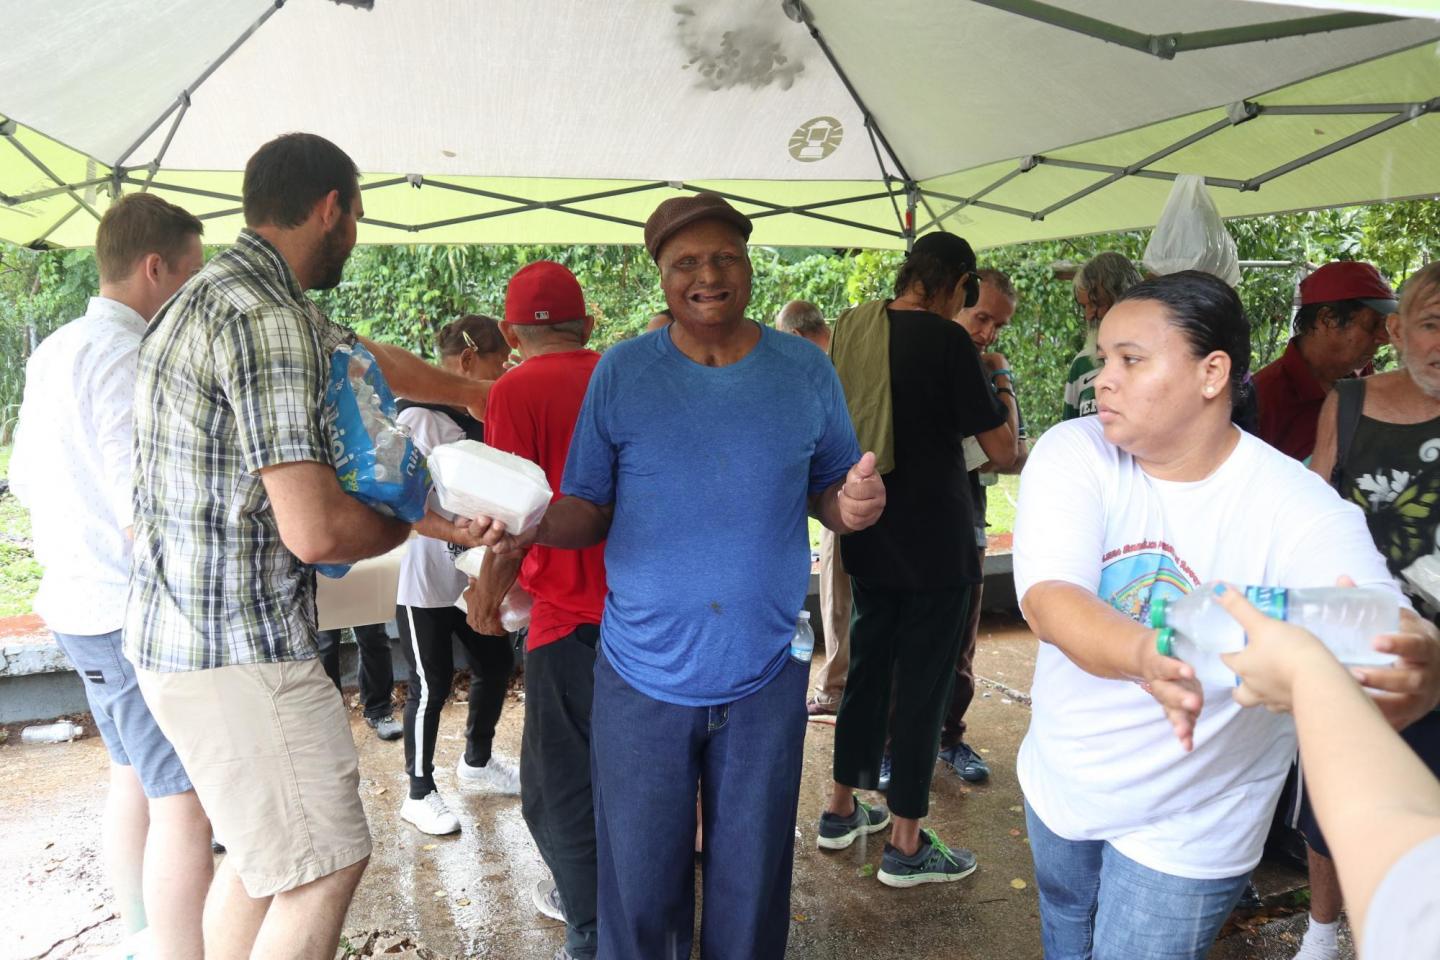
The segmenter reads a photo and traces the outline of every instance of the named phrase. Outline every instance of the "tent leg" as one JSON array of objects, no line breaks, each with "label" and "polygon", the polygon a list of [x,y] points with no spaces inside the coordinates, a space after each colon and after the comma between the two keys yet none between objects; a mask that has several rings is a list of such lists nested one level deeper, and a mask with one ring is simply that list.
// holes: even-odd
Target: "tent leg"
[{"label": "tent leg", "polygon": [[906,184],[906,208],[904,224],[904,236],[907,255],[913,249],[915,238],[916,211],[920,201],[920,197],[918,185],[912,181]]}]

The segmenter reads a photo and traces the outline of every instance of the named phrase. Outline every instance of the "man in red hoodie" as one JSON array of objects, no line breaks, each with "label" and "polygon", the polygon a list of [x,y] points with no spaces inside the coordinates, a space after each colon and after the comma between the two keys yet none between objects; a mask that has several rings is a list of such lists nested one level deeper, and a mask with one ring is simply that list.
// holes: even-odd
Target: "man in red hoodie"
[{"label": "man in red hoodie", "polygon": [[[526,706],[520,766],[523,815],[554,881],[542,881],[533,894],[538,911],[567,923],[566,944],[555,953],[556,960],[594,958],[596,950],[596,845],[590,771],[590,720],[596,650],[606,590],[603,542],[580,551],[534,546],[521,557],[487,555],[481,576],[466,593],[472,627],[499,635],[499,606],[514,582],[534,597],[524,663]],[[541,260],[519,270],[509,282],[501,331],[523,362],[494,383],[486,416],[486,439],[489,445],[540,464],[557,499],[574,428],[599,353],[585,347],[593,327],[578,281],[564,265]]]}]

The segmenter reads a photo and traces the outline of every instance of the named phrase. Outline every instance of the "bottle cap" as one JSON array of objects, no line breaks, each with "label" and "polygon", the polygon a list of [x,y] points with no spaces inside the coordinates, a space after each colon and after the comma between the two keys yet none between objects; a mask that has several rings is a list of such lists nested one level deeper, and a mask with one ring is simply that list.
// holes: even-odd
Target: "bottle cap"
[{"label": "bottle cap", "polygon": [[1149,626],[1159,629],[1167,626],[1166,612],[1168,605],[1168,598],[1161,597],[1152,599],[1149,612]]},{"label": "bottle cap", "polygon": [[1164,656],[1172,656],[1172,651],[1174,630],[1170,628],[1160,628],[1157,635],[1156,644],[1157,652]]},{"label": "bottle cap", "polygon": [[810,612],[807,610],[802,610],[799,614],[799,619],[803,621],[808,621],[810,618]]}]

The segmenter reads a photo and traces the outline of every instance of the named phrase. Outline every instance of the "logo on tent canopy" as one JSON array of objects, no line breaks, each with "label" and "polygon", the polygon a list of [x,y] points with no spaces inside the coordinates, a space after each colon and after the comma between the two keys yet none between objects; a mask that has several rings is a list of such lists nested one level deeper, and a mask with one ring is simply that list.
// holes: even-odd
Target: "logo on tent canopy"
[{"label": "logo on tent canopy", "polygon": [[802,162],[816,162],[830,156],[840,145],[843,139],[844,130],[839,120],[833,117],[821,116],[807,121],[795,130],[789,141],[789,154],[796,160]]}]

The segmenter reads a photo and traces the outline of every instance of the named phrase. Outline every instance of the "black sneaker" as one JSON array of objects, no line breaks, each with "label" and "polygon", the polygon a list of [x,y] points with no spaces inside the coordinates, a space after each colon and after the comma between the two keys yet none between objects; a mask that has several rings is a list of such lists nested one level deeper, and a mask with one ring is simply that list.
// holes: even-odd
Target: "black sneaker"
[{"label": "black sneaker", "polygon": [[403,737],[403,726],[393,718],[393,714],[378,718],[366,718],[366,723],[375,731],[378,738],[387,741],[392,741]]},{"label": "black sneaker", "polygon": [[890,811],[882,806],[872,807],[859,799],[857,795],[853,795],[854,809],[850,816],[844,817],[828,812],[822,812],[816,844],[823,849],[837,850],[848,848],[858,836],[877,833],[891,823]]},{"label": "black sneaker", "polygon": [[883,883],[894,888],[906,888],[926,883],[955,881],[968,876],[976,870],[977,862],[973,853],[964,849],[950,850],[930,828],[922,831],[920,846],[914,856],[906,856],[891,844],[886,843],[880,869],[876,877]]},{"label": "black sneaker", "polygon": [[961,779],[971,783],[984,782],[990,775],[990,770],[984,760],[968,745],[962,741],[939,752],[939,760],[956,773]]}]

